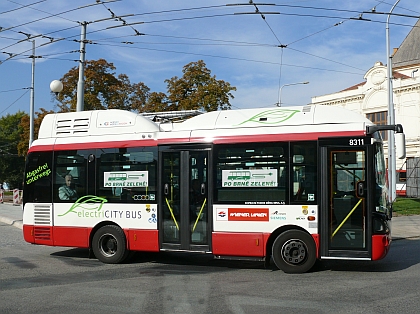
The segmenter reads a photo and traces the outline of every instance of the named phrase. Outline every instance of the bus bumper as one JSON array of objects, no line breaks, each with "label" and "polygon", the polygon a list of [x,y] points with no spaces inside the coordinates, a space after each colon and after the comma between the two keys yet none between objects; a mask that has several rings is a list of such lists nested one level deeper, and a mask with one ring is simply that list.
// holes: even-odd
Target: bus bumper
[{"label": "bus bumper", "polygon": [[389,250],[391,242],[391,235],[389,234],[383,234],[381,235],[373,235],[372,238],[372,260],[379,260],[385,257],[387,254]]}]

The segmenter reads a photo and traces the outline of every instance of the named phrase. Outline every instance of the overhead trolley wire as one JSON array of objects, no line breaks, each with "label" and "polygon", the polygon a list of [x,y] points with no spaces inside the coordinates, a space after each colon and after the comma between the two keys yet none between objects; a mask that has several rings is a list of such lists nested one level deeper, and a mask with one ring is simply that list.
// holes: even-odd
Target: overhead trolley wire
[{"label": "overhead trolley wire", "polygon": [[12,12],[29,7],[40,3],[43,2],[48,1],[46,0],[42,0],[32,3],[25,5],[20,4],[16,2],[9,0],[6,1],[11,2],[19,5],[22,7],[20,7],[6,11],[0,12],[0,15]]},{"label": "overhead trolley wire", "polygon": [[[125,47],[131,49],[135,49],[153,51],[173,53],[180,54],[200,56],[225,59],[233,60],[246,61],[251,62],[268,64],[279,65],[280,63],[268,61],[248,59],[242,58],[230,57],[199,53],[195,53],[180,51],[169,50],[150,48],[138,47],[118,45],[106,44],[98,43],[98,45],[108,46],[121,47]],[[336,70],[323,69],[319,68],[303,66],[288,64],[283,64],[286,66],[301,68],[320,70],[332,72],[344,73],[356,75],[360,75],[360,73]]]},{"label": "overhead trolley wire", "polygon": [[13,102],[2,111],[1,110],[0,115],[2,114],[13,105],[18,101],[29,92],[30,88],[29,89],[25,91],[22,95]]},{"label": "overhead trolley wire", "polygon": [[[231,13],[224,14],[219,14],[180,18],[162,19],[140,22],[145,24],[150,23],[166,22],[197,19],[230,16],[235,15]],[[134,16],[141,16],[146,15],[179,12],[189,11],[202,9],[221,8],[227,5],[219,5],[217,6],[212,6],[192,8],[162,11],[134,14]],[[330,27],[292,42],[281,48],[291,48],[287,46],[327,30],[333,27],[333,26]],[[316,17],[339,18],[335,17],[320,15],[311,15],[295,14],[281,13],[284,15],[290,15],[307,17],[308,16]],[[36,35],[39,36],[44,36],[63,31],[73,29],[79,27],[79,24],[65,29],[53,31],[42,35]],[[75,35],[64,38],[62,38],[40,45],[39,47],[62,40],[68,40],[80,35]],[[42,18],[44,19],[84,8],[81,7],[55,14],[51,14],[50,16]],[[326,10],[325,8],[320,8],[285,5],[277,5],[277,6],[305,8],[311,9]],[[347,10],[327,9],[331,11],[343,12],[360,13],[356,11]],[[107,28],[97,30],[88,32],[89,35],[108,30]],[[275,45],[245,43],[244,45],[268,46],[269,47]],[[327,61],[341,64],[341,63],[325,58],[310,54],[307,54],[312,56],[321,58]],[[231,43],[232,45],[243,45],[231,41],[220,41],[222,42]],[[271,31],[275,36],[278,42],[281,43],[271,27],[267,24]],[[28,50],[21,53],[13,54],[13,57],[21,55],[29,51]],[[183,52],[178,52],[166,50],[159,50],[174,53],[181,53]],[[10,30],[19,26],[19,25],[3,30]],[[190,38],[196,40],[207,40],[209,39]],[[96,4],[102,4],[106,7],[102,1]],[[12,58],[12,55],[9,58],[3,61],[4,62]],[[116,38],[122,38],[127,36],[113,37]],[[304,51],[294,50],[298,52],[305,53]],[[31,23],[41,20],[39,19],[28,23]],[[171,37],[176,38],[176,36],[165,36],[170,38]],[[334,24],[339,26],[342,22]],[[131,44],[131,42],[126,42],[123,44]],[[260,62],[255,60],[248,60],[254,62]],[[221,56],[211,56],[216,57],[225,58]],[[89,41],[88,43],[94,43],[94,41]],[[179,38],[188,39],[185,37],[179,37]],[[348,66],[359,70],[356,67]],[[150,35],[148,36],[158,36],[160,35]],[[131,36],[138,36],[137,34],[135,35],[128,35]],[[147,48],[138,48],[142,50]],[[142,33],[140,35],[148,35]],[[2,49],[7,49],[9,46]],[[99,39],[95,41],[102,41]],[[125,26],[124,24],[119,27]],[[373,22],[379,22],[378,20]],[[27,25],[27,23],[21,25]],[[150,44],[149,42],[144,44]],[[406,25],[411,27],[411,25]],[[161,37],[166,37],[162,35]],[[276,47],[281,47],[281,45]]]}]

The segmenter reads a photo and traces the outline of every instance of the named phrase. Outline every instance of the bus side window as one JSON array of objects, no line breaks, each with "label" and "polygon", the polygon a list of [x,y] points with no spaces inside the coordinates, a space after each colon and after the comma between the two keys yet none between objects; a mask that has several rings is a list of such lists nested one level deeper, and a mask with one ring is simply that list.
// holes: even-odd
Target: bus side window
[{"label": "bus side window", "polygon": [[287,167],[286,162],[287,148],[287,144],[260,143],[253,145],[246,144],[228,145],[220,145],[217,150],[216,157],[215,177],[216,176],[215,202],[245,203],[268,202],[285,203],[287,199]]},{"label": "bus side window", "polygon": [[97,195],[106,198],[109,203],[144,203],[156,200],[157,147],[134,147],[132,148],[116,148],[102,149],[100,154],[97,159],[97,181],[98,183],[96,191]]},{"label": "bus side window", "polygon": [[312,142],[303,143],[299,142],[291,144],[292,159],[293,167],[292,165],[293,179],[293,196],[292,201],[299,202],[316,202],[317,173],[316,164],[316,158],[317,154],[316,149],[316,144]]},{"label": "bus side window", "polygon": [[[53,189],[54,201],[61,202],[73,202],[86,194],[86,184],[87,180],[86,175],[87,159],[83,151],[61,151],[56,153],[55,160],[54,187]],[[64,193],[65,190],[69,193]]]}]

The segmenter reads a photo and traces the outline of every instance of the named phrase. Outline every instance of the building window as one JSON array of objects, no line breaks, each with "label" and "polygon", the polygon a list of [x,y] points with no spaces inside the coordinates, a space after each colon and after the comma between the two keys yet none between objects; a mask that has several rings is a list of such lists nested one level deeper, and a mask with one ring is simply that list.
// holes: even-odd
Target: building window
[{"label": "building window", "polygon": [[[387,123],[387,111],[382,111],[380,112],[370,113],[366,114],[366,117],[372,122],[377,125],[386,125]],[[387,141],[388,139],[388,131],[380,131],[381,135],[383,140]]]}]

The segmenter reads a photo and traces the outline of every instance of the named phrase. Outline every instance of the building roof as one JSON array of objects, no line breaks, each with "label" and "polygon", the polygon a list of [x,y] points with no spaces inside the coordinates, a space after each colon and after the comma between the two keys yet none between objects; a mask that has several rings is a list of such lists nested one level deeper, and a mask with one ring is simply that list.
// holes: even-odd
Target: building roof
[{"label": "building roof", "polygon": [[414,65],[420,64],[420,18],[415,25],[408,34],[398,49],[395,53],[392,60],[392,64],[394,69]]},{"label": "building roof", "polygon": [[[404,74],[394,71],[393,72],[393,78],[396,79],[405,79],[410,78],[410,77]],[[340,91],[341,92],[352,90],[354,90],[361,86],[365,85],[366,83],[366,81],[365,81],[363,82],[362,82],[352,86]]]}]

